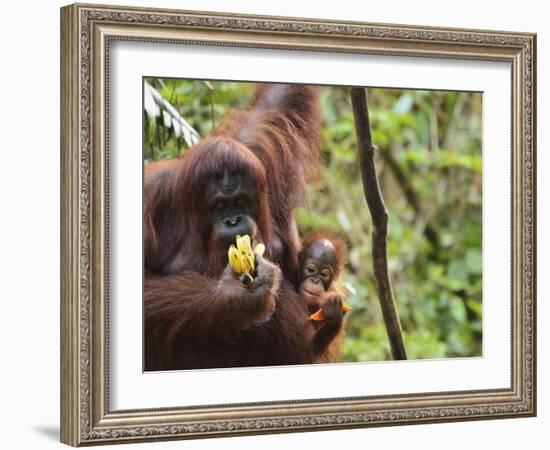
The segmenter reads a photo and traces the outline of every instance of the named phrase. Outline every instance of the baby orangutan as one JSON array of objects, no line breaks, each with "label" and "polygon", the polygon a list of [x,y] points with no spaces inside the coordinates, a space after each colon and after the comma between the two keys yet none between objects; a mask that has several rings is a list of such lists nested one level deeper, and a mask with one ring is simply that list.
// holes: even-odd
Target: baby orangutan
[{"label": "baby orangutan", "polygon": [[308,308],[317,331],[314,340],[316,348],[329,347],[316,362],[335,362],[339,360],[343,335],[343,315],[351,309],[344,301],[342,296],[335,287],[335,283],[345,263],[346,257],[346,247],[342,240],[334,236],[329,236],[324,232],[307,235],[302,241],[303,246],[300,255],[300,281],[299,292]]}]

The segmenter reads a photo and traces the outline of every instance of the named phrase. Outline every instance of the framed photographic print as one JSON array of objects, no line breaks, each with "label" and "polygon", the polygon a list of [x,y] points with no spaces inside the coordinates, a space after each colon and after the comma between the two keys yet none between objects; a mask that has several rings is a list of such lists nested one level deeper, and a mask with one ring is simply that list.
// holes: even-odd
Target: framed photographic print
[{"label": "framed photographic print", "polygon": [[528,416],[536,415],[535,280],[536,225],[535,34],[453,29],[74,4],[61,9],[62,168],[61,441],[71,445],[99,444]]}]

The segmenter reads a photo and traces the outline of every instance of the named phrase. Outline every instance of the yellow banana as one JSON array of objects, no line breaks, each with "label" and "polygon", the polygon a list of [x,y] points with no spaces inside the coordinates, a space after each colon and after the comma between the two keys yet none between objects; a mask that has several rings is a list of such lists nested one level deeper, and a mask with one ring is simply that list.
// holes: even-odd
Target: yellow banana
[{"label": "yellow banana", "polygon": [[254,253],[260,256],[263,256],[265,249],[265,245],[259,242],[252,251],[251,244],[251,239],[249,235],[241,236],[237,235],[236,240],[236,246],[232,244],[229,248],[228,253],[228,258],[229,264],[236,273],[241,274],[240,280],[245,286],[249,286],[254,279],[253,276],[255,269],[255,258]]},{"label": "yellow banana", "polygon": [[241,262],[242,272],[245,273],[252,274],[254,271],[255,262],[253,258],[253,255],[252,257],[248,254],[247,253],[243,253],[241,257]]},{"label": "yellow banana", "polygon": [[265,245],[261,243],[258,243],[254,248],[254,253],[258,254],[259,256],[263,256],[263,255],[265,252]]},{"label": "yellow banana", "polygon": [[236,236],[237,248],[241,251],[250,251],[251,247],[251,240],[249,235],[246,235],[242,236],[238,235]]},{"label": "yellow banana", "polygon": [[228,258],[230,266],[232,267],[235,272],[240,273],[242,272],[242,266],[240,260],[239,253],[235,245],[231,245],[228,251]]}]

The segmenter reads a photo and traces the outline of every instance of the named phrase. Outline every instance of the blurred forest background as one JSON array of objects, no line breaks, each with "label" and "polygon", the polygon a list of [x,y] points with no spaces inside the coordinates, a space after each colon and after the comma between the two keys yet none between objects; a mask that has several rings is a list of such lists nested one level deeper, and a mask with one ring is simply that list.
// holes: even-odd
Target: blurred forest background
[{"label": "blurred forest background", "polygon": [[[480,356],[482,350],[482,97],[480,93],[371,88],[367,91],[373,140],[378,148],[376,164],[381,188],[389,214],[388,245],[389,269],[409,359]],[[323,87],[321,100],[323,123],[322,145],[324,162],[319,179],[309,186],[309,206],[295,212],[301,232],[319,228],[331,230],[347,240],[349,260],[341,280],[353,310],[348,316],[343,355],[344,361],[363,361],[392,359],[376,291],[371,259],[371,220],[362,189],[352,109],[348,89],[341,87]],[[179,157],[194,142],[211,131],[229,109],[246,107],[252,96],[253,83],[196,81],[147,78],[144,87],[144,161]]]}]

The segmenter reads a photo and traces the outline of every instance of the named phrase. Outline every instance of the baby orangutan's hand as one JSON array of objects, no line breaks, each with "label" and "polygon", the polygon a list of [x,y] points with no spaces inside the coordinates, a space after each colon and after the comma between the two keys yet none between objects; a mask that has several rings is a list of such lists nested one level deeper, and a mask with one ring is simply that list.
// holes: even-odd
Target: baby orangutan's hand
[{"label": "baby orangutan's hand", "polygon": [[341,295],[335,292],[327,292],[323,297],[320,302],[320,306],[324,314],[325,320],[331,322],[340,322],[343,318],[344,313],[343,310],[343,300]]},{"label": "baby orangutan's hand", "polygon": [[348,304],[344,302],[342,295],[336,292],[329,291],[322,296],[319,302],[320,309],[311,315],[310,319],[315,321],[326,320],[331,322],[338,323],[343,319],[344,314],[351,310],[351,308]]}]

